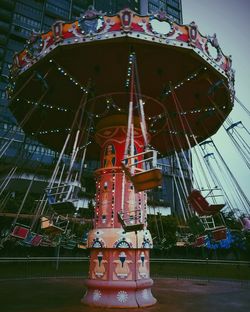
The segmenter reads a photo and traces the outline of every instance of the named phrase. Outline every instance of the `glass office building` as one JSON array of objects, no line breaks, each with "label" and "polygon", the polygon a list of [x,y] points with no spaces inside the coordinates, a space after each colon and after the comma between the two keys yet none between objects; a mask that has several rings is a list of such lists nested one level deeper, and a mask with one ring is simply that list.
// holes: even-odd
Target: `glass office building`
[{"label": "glass office building", "polygon": [[[101,10],[108,14],[112,14],[126,7],[128,7],[142,15],[155,12],[161,9],[167,12],[176,22],[182,22],[182,13],[181,0],[112,0],[100,1],[78,0],[0,0],[0,69],[1,73],[0,88],[0,144],[2,148],[3,156],[1,160],[2,165],[7,164],[14,164],[21,159],[25,165],[25,159],[30,158],[33,162],[37,162],[41,163],[45,166],[53,164],[58,155],[55,152],[43,146],[39,143],[26,136],[16,123],[14,118],[8,109],[8,101],[5,89],[7,85],[9,73],[9,67],[15,52],[22,50],[32,31],[42,32],[47,31],[56,20],[62,20],[67,21],[77,19],[83,11],[87,9],[89,5],[94,5],[97,10]],[[179,183],[172,176],[179,176],[178,168],[175,157],[169,157],[161,160],[163,171],[164,169],[164,181],[161,189],[154,191],[153,200],[156,205],[171,206],[172,212],[180,210],[179,196],[175,185]],[[186,163],[182,161],[184,170],[184,174],[187,179],[188,184],[190,180],[186,169]],[[97,167],[95,161],[87,165],[90,171]],[[8,148],[3,148],[9,142],[10,138],[14,138]]]},{"label": "glass office building", "polygon": [[146,15],[149,13],[153,13],[161,9],[171,15],[174,20],[178,22],[182,22],[182,11],[181,0],[112,0],[110,1],[95,1],[95,6],[98,10],[102,10],[103,12],[107,12],[108,14],[112,14],[126,7],[130,8],[136,12],[142,15]]}]

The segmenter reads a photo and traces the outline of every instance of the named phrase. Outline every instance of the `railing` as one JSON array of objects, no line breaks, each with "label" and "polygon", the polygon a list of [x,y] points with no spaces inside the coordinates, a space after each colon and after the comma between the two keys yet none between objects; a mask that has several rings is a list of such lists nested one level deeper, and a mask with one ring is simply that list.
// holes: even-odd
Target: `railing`
[{"label": "railing", "polygon": [[[155,150],[149,150],[133,155],[134,156],[129,156],[127,157],[122,161],[124,165],[125,166],[132,169],[132,171],[142,171],[142,170],[136,167],[141,163],[144,170],[149,170],[157,167],[157,151]],[[141,157],[142,158],[141,160],[137,159]]]},{"label": "railing", "polygon": [[[1,257],[0,259],[0,263],[8,263],[32,262],[51,262],[58,261],[58,257],[31,257],[27,256],[29,257]],[[89,257],[60,257],[60,262],[80,262],[78,261],[84,262],[89,261]]]},{"label": "railing", "polygon": [[[217,260],[203,259],[199,259],[165,258],[151,258],[150,261],[152,263],[163,263],[161,262],[167,263],[165,262],[172,263],[178,263],[182,264],[186,263],[213,264],[227,264],[241,266],[249,266],[250,269],[250,261],[246,261],[224,260]],[[58,257],[32,257],[26,256],[28,257],[0,257],[0,263],[17,262],[50,262],[57,261]],[[59,257],[60,261],[61,262],[84,262],[89,261],[89,256],[84,256],[86,257]]]},{"label": "railing", "polygon": [[151,260],[152,264],[153,262],[162,263],[162,262],[167,263],[165,262],[172,263],[179,263],[183,264],[188,263],[196,264],[194,263],[205,264],[212,264],[216,265],[221,264],[233,265],[242,266],[249,266],[250,269],[250,261],[243,261],[225,260],[221,260],[195,259],[176,259],[158,258],[151,258],[150,262]]},{"label": "railing", "polygon": [[[250,261],[213,260],[181,259],[151,258],[150,273],[153,278],[177,278],[186,279],[219,280],[238,280],[245,283],[246,285],[250,285]],[[57,278],[64,277],[87,278],[89,265],[89,257],[83,257],[4,257],[0,258],[0,280],[30,279],[35,278]]]}]

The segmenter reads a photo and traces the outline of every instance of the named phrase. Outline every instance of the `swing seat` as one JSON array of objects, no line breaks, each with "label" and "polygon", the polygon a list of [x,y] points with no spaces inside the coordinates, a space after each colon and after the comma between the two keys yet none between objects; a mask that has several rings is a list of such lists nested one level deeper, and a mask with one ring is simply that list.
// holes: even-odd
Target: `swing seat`
[{"label": "swing seat", "polygon": [[39,245],[41,247],[50,247],[51,245],[51,240],[47,235],[43,235],[41,241]]},{"label": "swing seat", "polygon": [[35,234],[35,235],[32,240],[31,243],[31,245],[37,247],[35,246],[39,246],[43,238],[43,236],[39,234]]},{"label": "swing seat", "polygon": [[48,237],[43,236],[41,241],[40,244],[41,247],[54,247],[52,240]]},{"label": "swing seat", "polygon": [[16,225],[13,230],[11,234],[11,236],[15,237],[16,238],[22,239],[26,239],[29,233],[30,229],[29,227],[21,225]]},{"label": "swing seat", "polygon": [[202,236],[200,236],[196,238],[195,247],[201,247],[205,246],[205,244],[206,236],[204,235]]},{"label": "swing seat", "polygon": [[24,245],[29,246],[39,246],[42,240],[43,236],[35,233],[33,232],[29,232],[28,236],[27,237],[23,242]]},{"label": "swing seat", "polygon": [[117,214],[119,222],[120,222],[125,232],[136,232],[144,229],[144,224],[142,223],[138,223],[132,224],[126,221],[130,219],[125,219],[123,218],[123,214],[122,212],[118,212]]},{"label": "swing seat", "polygon": [[78,197],[77,195],[78,193],[81,189],[79,185],[77,183],[73,182],[69,183],[70,182],[66,183],[62,183],[61,185],[52,187],[47,189],[46,191],[49,205],[54,208],[53,209],[53,210],[61,214],[74,214],[76,208],[73,203],[78,201]]},{"label": "swing seat", "polygon": [[139,192],[147,190],[152,189],[161,185],[162,181],[162,173],[160,169],[156,168],[154,169],[138,173],[131,177],[131,180],[134,186],[136,192]]},{"label": "swing seat", "polygon": [[73,250],[77,245],[77,244],[76,240],[72,240],[72,239],[70,240],[66,240],[61,243],[61,246],[65,249],[69,250]]},{"label": "swing seat", "polygon": [[211,234],[212,234],[212,239],[216,242],[220,242],[218,241],[225,240],[227,237],[227,229],[224,227],[220,227],[222,228],[218,228],[214,230],[213,230]]},{"label": "swing seat", "polygon": [[212,204],[214,205],[209,205],[210,213],[212,215],[219,213],[225,205],[226,204]]},{"label": "swing seat", "polygon": [[197,215],[203,216],[214,215],[218,213],[225,205],[226,204],[209,204],[205,197],[203,196],[199,190],[193,190],[190,194],[187,199],[192,208],[199,214]]},{"label": "swing seat", "polygon": [[87,244],[82,243],[78,243],[77,246],[78,249],[87,249]]},{"label": "swing seat", "polygon": [[[121,165],[124,171],[126,176],[133,184],[136,192],[144,191],[147,190],[152,189],[161,185],[162,181],[162,174],[161,170],[157,166],[157,151],[153,150],[149,150],[144,152],[128,157],[121,162]],[[136,162],[130,162],[134,159],[138,159],[140,157],[144,157],[143,159]],[[139,166],[145,167],[140,169]]]},{"label": "swing seat", "polygon": [[56,225],[53,220],[49,219],[45,217],[42,217],[41,220],[41,229],[43,229],[47,234],[51,235],[55,235],[63,233],[65,230],[64,228]]}]

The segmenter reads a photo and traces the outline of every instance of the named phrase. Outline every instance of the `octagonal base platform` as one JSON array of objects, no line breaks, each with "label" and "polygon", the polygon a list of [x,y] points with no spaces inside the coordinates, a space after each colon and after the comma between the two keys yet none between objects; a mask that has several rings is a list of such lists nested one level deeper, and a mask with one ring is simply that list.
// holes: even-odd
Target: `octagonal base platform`
[{"label": "octagonal base platform", "polygon": [[83,298],[81,303],[91,306],[99,307],[116,308],[132,308],[145,307],[153,305],[157,302],[156,301],[151,292],[151,287],[153,284],[152,278],[139,281],[131,281],[126,283],[118,281],[105,281],[87,280],[86,285],[88,289]]}]

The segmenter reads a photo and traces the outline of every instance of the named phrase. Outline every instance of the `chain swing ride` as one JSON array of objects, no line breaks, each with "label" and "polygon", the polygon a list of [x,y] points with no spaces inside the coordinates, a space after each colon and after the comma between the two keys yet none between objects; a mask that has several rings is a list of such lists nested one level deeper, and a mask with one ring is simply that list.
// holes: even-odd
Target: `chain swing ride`
[{"label": "chain swing ride", "polygon": [[[53,150],[59,151],[59,156],[49,183],[42,198],[37,202],[35,218],[31,228],[21,226],[20,239],[26,239],[40,219],[42,228],[48,240],[61,235],[68,235],[69,216],[75,209],[81,187],[81,180],[85,160],[96,160],[100,154],[100,168],[95,171],[96,189],[94,227],[88,234],[87,245],[90,250],[90,267],[86,293],[83,299],[84,304],[105,307],[143,307],[153,305],[156,301],[151,292],[152,281],[149,270],[149,252],[153,245],[152,238],[147,227],[147,191],[162,184],[162,166],[158,165],[157,154],[164,156],[175,155],[180,175],[173,175],[181,207],[182,218],[185,222],[194,214],[198,215],[204,226],[204,230],[211,232],[217,241],[225,238],[225,226],[222,219],[218,226],[213,218],[230,205],[217,201],[218,181],[213,171],[209,169],[208,156],[203,154],[202,143],[217,132],[233,108],[234,94],[234,72],[231,67],[231,58],[224,55],[215,37],[201,35],[196,24],[182,25],[176,23],[163,11],[143,17],[127,8],[110,17],[90,8],[75,23],[57,21],[47,33],[40,34],[34,33],[23,51],[15,55],[13,64],[9,90],[10,98],[10,108],[25,132]],[[194,174],[191,164],[185,153],[186,149],[192,149],[204,176],[206,167],[210,173],[212,180],[206,179],[207,188],[203,187],[204,181]],[[192,185],[188,187],[182,168],[180,154],[185,162]],[[249,161],[246,151],[248,147],[245,141],[241,141],[243,148],[241,152],[243,160]],[[227,132],[232,136],[230,131],[240,124],[232,124],[227,127]],[[243,196],[246,211],[249,215],[249,201]],[[4,186],[11,178],[15,169],[11,169]],[[68,164],[64,159],[65,154],[71,155]],[[230,172],[228,172],[232,184],[236,183]],[[233,138],[235,146],[241,142]],[[10,235],[20,232],[20,227]],[[211,57],[214,49],[217,57]],[[156,26],[161,24],[161,30]],[[80,169],[76,169],[78,162]]]}]

